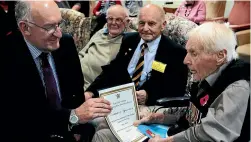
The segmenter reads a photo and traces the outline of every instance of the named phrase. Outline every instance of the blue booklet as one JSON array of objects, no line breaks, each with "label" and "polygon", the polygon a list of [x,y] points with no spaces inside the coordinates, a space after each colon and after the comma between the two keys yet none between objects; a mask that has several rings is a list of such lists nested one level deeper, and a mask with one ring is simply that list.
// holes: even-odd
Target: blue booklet
[{"label": "blue booklet", "polygon": [[138,126],[138,130],[142,133],[150,138],[151,138],[156,135],[158,135],[163,138],[167,138],[168,136],[167,137],[167,132],[169,128],[169,127],[164,125],[158,124],[152,124],[148,125],[142,124]]}]

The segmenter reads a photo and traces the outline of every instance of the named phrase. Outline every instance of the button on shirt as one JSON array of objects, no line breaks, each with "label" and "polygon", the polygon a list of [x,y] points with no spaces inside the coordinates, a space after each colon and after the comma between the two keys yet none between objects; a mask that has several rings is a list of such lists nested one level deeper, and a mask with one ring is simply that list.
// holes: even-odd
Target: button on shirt
[{"label": "button on shirt", "polygon": [[[149,79],[151,70],[152,70],[152,62],[154,61],[161,37],[160,35],[158,38],[152,41],[147,43],[148,47],[148,48],[145,49],[144,54],[144,65],[142,74],[140,80],[139,86],[142,86],[144,82],[148,79]],[[129,64],[127,69],[130,76],[131,78],[133,74],[139,59],[140,58],[141,50],[140,48],[144,41],[145,40],[141,39],[137,47]]]},{"label": "button on shirt", "polygon": [[[39,57],[42,52],[36,48],[36,47],[32,45],[26,40],[25,39],[26,45],[27,43],[28,49],[29,49],[35,63],[38,70],[40,76],[43,83],[43,86],[45,86],[45,83],[43,77],[43,73],[42,68],[40,63],[40,59]],[[59,84],[56,71],[55,64],[52,56],[50,52],[48,55],[48,61],[52,69],[54,77],[56,81],[57,90],[58,90],[59,97],[61,100],[61,95],[59,87]]]}]

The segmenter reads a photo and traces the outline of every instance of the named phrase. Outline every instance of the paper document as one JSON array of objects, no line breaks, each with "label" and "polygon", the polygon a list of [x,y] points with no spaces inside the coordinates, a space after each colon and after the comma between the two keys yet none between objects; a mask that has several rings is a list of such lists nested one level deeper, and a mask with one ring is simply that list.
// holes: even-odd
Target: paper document
[{"label": "paper document", "polygon": [[107,100],[111,103],[112,109],[111,113],[106,117],[107,122],[111,130],[116,137],[120,142],[140,142],[146,139],[147,137],[140,132],[133,124],[133,122],[139,119],[138,107],[137,103],[135,87],[134,88],[134,83],[130,83],[128,84],[127,84],[110,88],[99,91],[100,97],[102,97]]}]

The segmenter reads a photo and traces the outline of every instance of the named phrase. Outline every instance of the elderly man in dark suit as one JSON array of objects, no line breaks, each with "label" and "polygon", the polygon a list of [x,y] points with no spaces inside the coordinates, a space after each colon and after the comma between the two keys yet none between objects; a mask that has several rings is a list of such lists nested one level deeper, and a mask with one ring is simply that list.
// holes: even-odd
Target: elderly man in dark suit
[{"label": "elderly man in dark suit", "polygon": [[[124,36],[120,50],[115,60],[114,60],[108,65],[102,67],[103,71],[89,87],[85,93],[87,98],[96,97],[98,96],[98,89],[101,89],[131,82],[134,82],[137,90],[136,93],[139,105],[155,105],[156,100],[163,97],[172,96],[183,96],[185,92],[188,70],[186,66],[182,63],[186,54],[185,49],[163,35],[162,32],[166,25],[164,11],[158,6],[151,4],[143,7],[140,11],[139,16],[138,33],[131,33]],[[103,141],[105,138],[107,142],[108,138],[109,129],[102,129],[96,133],[93,141]],[[111,133],[111,141],[116,141],[116,138],[113,139]]]},{"label": "elderly man in dark suit", "polygon": [[[1,128],[4,130],[0,135],[0,141],[50,142],[70,142],[75,141],[72,130],[77,127],[76,125],[85,123],[99,116],[105,116],[110,112],[111,108],[108,101],[100,98],[89,99],[85,101],[83,87],[83,77],[78,56],[76,50],[72,37],[65,35],[61,33],[60,26],[63,22],[59,9],[54,1],[18,1],[15,10],[19,31],[14,32],[1,41],[1,74],[0,72],[2,97],[1,98],[2,113],[7,117],[1,118],[2,122]],[[86,124],[77,126],[81,126],[82,132],[90,136],[92,135],[90,125]]]},{"label": "elderly man in dark suit", "polygon": [[151,4],[142,8],[139,15],[138,33],[129,33],[124,36],[120,50],[115,60],[114,60],[108,65],[102,67],[103,73],[99,76],[96,79],[90,86],[85,93],[86,96],[93,97],[98,97],[98,89],[110,87],[127,83],[134,81],[137,90],[137,95],[139,104],[154,105],[156,100],[162,97],[171,96],[184,96],[188,71],[186,66],[182,63],[186,53],[185,49],[163,35],[162,32],[166,26],[166,22],[164,19],[164,13],[162,9],[155,5]]}]

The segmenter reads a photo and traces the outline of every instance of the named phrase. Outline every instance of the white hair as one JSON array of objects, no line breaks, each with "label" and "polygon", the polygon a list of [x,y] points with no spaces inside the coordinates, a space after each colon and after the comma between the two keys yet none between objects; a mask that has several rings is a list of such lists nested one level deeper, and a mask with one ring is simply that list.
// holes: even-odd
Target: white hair
[{"label": "white hair", "polygon": [[148,7],[146,8],[153,7],[159,12],[160,16],[161,19],[160,19],[162,23],[165,22],[165,13],[164,9],[159,6],[155,4],[148,4],[143,7],[139,9],[139,13],[137,17],[138,21],[141,14],[142,14],[141,9],[143,8],[145,8]]},{"label": "white hair", "polygon": [[121,7],[124,11],[125,17],[129,17],[129,11],[124,7],[120,5],[113,5],[109,7],[106,12],[106,14],[107,16],[110,10],[111,9],[115,7]]},{"label": "white hair", "polygon": [[198,40],[202,46],[203,50],[210,53],[220,51],[224,49],[227,51],[227,61],[231,61],[232,59],[236,59],[238,56],[237,52],[236,52],[235,48],[237,45],[236,37],[233,31],[228,27],[226,25],[214,22],[207,22],[195,28],[189,32],[189,37],[192,37]]},{"label": "white hair", "polygon": [[26,1],[17,1],[15,7],[15,15],[17,23],[18,25],[20,21],[23,20],[32,20],[31,9],[31,8],[30,4]]}]

